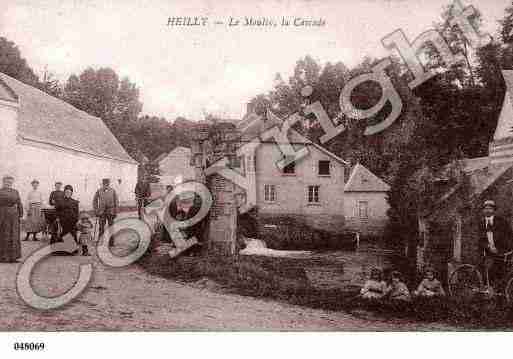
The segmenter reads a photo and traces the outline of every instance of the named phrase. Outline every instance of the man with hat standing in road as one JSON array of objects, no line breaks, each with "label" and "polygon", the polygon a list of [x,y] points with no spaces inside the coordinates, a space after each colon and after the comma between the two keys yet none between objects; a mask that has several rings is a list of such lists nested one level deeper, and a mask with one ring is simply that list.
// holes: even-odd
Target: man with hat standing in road
[{"label": "man with hat standing in road", "polygon": [[119,204],[118,201],[118,197],[115,190],[110,187],[110,180],[106,178],[102,180],[102,186],[95,194],[93,201],[93,207],[95,212],[99,219],[99,234],[100,238],[104,233],[106,221],[110,227],[113,223],[117,213]]},{"label": "man with hat standing in road", "polygon": [[479,250],[482,257],[485,270],[485,277],[488,272],[487,280],[490,284],[494,285],[498,283],[504,275],[504,254],[512,249],[512,232],[510,224],[503,218],[496,214],[496,203],[492,200],[485,200],[482,211],[483,216],[479,224]]}]

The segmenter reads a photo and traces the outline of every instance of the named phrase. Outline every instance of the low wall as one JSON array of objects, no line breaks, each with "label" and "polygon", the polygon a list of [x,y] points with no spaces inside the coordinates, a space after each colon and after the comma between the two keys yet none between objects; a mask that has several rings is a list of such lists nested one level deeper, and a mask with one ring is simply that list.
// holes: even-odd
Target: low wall
[{"label": "low wall", "polygon": [[262,213],[258,213],[258,224],[259,230],[265,225],[271,223],[276,219],[288,217],[293,218],[297,221],[305,224],[313,228],[329,232],[335,234],[340,234],[346,232],[345,219],[342,215],[337,216],[335,215],[319,214],[315,215],[285,214],[275,215],[277,214]]}]

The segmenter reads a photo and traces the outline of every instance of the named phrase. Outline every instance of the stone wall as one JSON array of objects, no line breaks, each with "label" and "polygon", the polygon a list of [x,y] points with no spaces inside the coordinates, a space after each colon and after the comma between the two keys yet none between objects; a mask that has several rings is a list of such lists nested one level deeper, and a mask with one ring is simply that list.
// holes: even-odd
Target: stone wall
[{"label": "stone wall", "polygon": [[[308,146],[310,153],[304,158],[296,162],[295,169],[295,174],[285,174],[278,169],[275,162],[282,157],[279,147],[275,144],[265,143],[257,148],[256,161],[256,194],[259,214],[268,215],[295,215],[310,221],[314,224],[321,226],[328,225],[333,229],[340,230],[344,223],[344,165],[312,146]],[[308,186],[319,185],[319,203],[308,203]],[[330,160],[330,176],[318,176],[318,164],[319,160]],[[276,200],[272,202],[265,200],[265,185],[274,185],[276,189]]]},{"label": "stone wall", "polygon": [[264,230],[264,226],[268,225],[278,218],[289,217],[316,229],[330,232],[334,234],[340,234],[346,232],[344,216],[338,215],[317,215],[315,216],[291,213],[285,214],[272,214],[259,212],[257,217],[259,232],[260,234]]}]

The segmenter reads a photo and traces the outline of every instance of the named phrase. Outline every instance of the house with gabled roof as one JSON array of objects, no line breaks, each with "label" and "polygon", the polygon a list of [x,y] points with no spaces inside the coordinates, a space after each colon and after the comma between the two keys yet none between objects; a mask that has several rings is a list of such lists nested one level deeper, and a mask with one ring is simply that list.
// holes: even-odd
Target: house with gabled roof
[{"label": "house with gabled roof", "polygon": [[155,160],[159,167],[159,182],[165,185],[174,185],[177,183],[196,178],[194,169],[191,165],[191,149],[187,147],[178,146],[168,153],[164,153],[157,157]]},{"label": "house with gabled roof", "polygon": [[[278,145],[280,141],[276,139],[262,139],[262,133],[276,126],[282,127],[282,120],[278,118],[270,111],[260,116],[249,110],[237,127],[240,134],[240,141],[238,154],[240,159],[237,163],[253,185],[255,190],[245,200],[256,205],[260,224],[265,226],[266,221],[272,222],[272,218],[278,216],[291,216],[302,220],[308,225],[335,233],[341,233],[351,229],[366,234],[381,234],[387,219],[386,211],[388,207],[385,196],[390,187],[362,165],[356,165],[351,173],[352,181],[350,187],[344,182],[351,168],[348,162],[291,128],[288,133],[288,140],[296,151],[306,147],[308,155],[281,169],[276,165],[283,155]],[[256,138],[260,138],[260,142],[255,151],[244,151],[244,144],[248,144]],[[357,205],[362,206],[367,203],[366,219],[354,215],[357,211]],[[370,182],[364,188],[357,182],[364,177]]]},{"label": "house with gabled roof", "polygon": [[0,73],[0,166],[0,175],[11,174],[16,178],[15,186],[24,200],[31,189],[30,182],[35,178],[41,183],[39,188],[47,199],[56,181],[72,185],[74,189],[74,197],[79,200],[81,209],[90,209],[95,191],[100,187],[102,178],[110,178],[113,187],[117,189],[121,202],[132,201],[134,197],[133,193],[137,179],[137,162],[131,158],[102,120],[77,109],[69,104],[4,74]]},{"label": "house with gabled roof", "polygon": [[[239,212],[257,207],[259,226],[263,228],[277,217],[294,217],[315,228],[326,230],[333,233],[341,233],[352,230],[368,234],[381,234],[387,219],[386,213],[387,207],[386,196],[389,186],[361,164],[357,164],[352,170],[349,163],[318,144],[308,139],[292,128],[288,132],[287,141],[297,150],[308,148],[308,155],[280,169],[277,163],[284,158],[279,146],[281,139],[262,137],[265,132],[277,126],[281,128],[283,122],[270,111],[265,115],[257,115],[248,108],[248,112],[234,127],[236,155],[230,162],[229,167],[244,177],[247,182],[247,190],[229,181],[238,199]],[[161,155],[158,159],[162,176],[161,182],[179,176],[185,179],[194,175],[195,156],[202,156],[201,150],[197,153],[193,150],[177,148],[170,153]],[[352,180],[348,188],[345,181],[350,170]],[[364,217],[363,210],[359,212],[357,206],[363,207],[364,203],[368,206]],[[258,139],[258,146],[245,146]],[[363,213],[360,217],[354,213]],[[223,170],[218,173],[223,177]],[[233,127],[233,123],[225,125]]]},{"label": "house with gabled roof", "polygon": [[426,180],[429,189],[425,194],[432,199],[422,205],[418,213],[419,239],[416,247],[418,268],[428,265],[435,266],[445,279],[459,263],[480,264],[480,255],[478,248],[477,225],[484,201],[488,199],[494,200],[497,206],[497,213],[512,222],[513,206],[513,71],[502,71],[507,88],[494,136],[489,145],[489,155],[485,157],[462,159],[449,164]]},{"label": "house with gabled roof", "polygon": [[387,212],[390,207],[387,200],[388,192],[391,190],[389,185],[361,164],[357,163],[352,169],[349,177],[344,187],[344,211],[347,229],[359,232],[365,235],[381,235],[383,232],[388,222],[388,217]]}]

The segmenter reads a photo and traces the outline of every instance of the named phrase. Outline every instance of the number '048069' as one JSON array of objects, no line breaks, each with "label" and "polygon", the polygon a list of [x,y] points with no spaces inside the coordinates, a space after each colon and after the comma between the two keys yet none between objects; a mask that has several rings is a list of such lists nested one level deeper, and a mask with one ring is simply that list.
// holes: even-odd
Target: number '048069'
[{"label": "number '048069'", "polygon": [[18,342],[14,343],[14,350],[29,351],[41,351],[45,349],[45,344],[41,342],[42,343],[26,342]]}]

